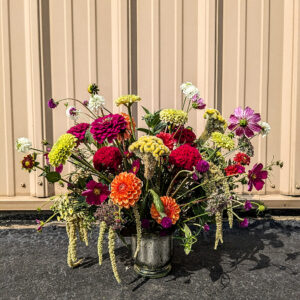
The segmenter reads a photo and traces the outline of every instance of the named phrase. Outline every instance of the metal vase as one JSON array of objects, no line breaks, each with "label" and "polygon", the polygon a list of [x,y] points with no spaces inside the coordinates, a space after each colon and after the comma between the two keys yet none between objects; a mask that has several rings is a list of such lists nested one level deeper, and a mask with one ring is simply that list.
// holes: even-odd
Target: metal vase
[{"label": "metal vase", "polygon": [[[171,261],[173,253],[173,239],[172,235],[161,236],[158,234],[143,234],[142,237],[140,250],[135,260],[134,267],[135,272],[140,275],[144,277],[153,278],[158,278],[166,276],[170,272],[171,268]],[[134,255],[136,248],[137,240],[136,235],[133,235],[131,239],[132,241],[131,245],[132,255]]]}]

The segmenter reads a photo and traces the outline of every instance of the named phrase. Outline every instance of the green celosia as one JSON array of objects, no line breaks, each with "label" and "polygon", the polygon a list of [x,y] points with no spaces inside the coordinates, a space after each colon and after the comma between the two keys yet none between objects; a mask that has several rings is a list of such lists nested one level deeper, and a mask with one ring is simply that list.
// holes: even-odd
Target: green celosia
[{"label": "green celosia", "polygon": [[228,136],[219,132],[213,132],[211,136],[212,141],[215,142],[218,147],[224,148],[230,150],[232,150],[235,146],[235,144],[233,140]]},{"label": "green celosia", "polygon": [[70,156],[72,151],[77,144],[77,139],[74,135],[70,134],[67,133],[60,136],[56,143],[53,146],[48,156],[49,158],[49,163],[53,166],[57,167],[61,164],[65,164],[67,160]]},{"label": "green celosia", "polygon": [[187,122],[188,118],[188,114],[185,112],[181,110],[171,109],[165,109],[160,112],[160,120],[164,122],[165,123],[169,123],[173,124],[177,126],[183,125]]}]

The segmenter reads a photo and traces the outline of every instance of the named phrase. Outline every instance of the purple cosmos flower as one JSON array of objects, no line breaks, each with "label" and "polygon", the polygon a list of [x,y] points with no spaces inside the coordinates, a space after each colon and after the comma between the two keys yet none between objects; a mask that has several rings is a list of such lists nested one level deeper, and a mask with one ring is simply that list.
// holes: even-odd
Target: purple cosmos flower
[{"label": "purple cosmos flower", "polygon": [[151,228],[150,227],[150,221],[147,219],[143,219],[142,218],[141,223],[142,228],[147,229]]},{"label": "purple cosmos flower", "polygon": [[206,103],[205,105],[204,100],[203,98],[199,98],[201,97],[197,94],[195,94],[192,98],[192,107],[196,109],[203,109],[206,107]]},{"label": "purple cosmos flower", "polygon": [[260,162],[259,164],[255,164],[252,169],[248,171],[248,177],[249,181],[248,182],[248,191],[251,191],[254,184],[255,189],[257,190],[261,190],[263,187],[265,183],[263,180],[264,178],[265,180],[268,176],[268,172],[266,170],[262,170],[263,168],[263,166]]},{"label": "purple cosmos flower", "polygon": [[125,119],[122,115],[118,114],[110,114],[103,117],[101,117],[97,119],[91,124],[91,128],[90,132],[92,133],[94,138],[98,143],[102,144],[105,140],[106,138],[109,143],[110,143],[115,139],[116,139],[119,133],[123,133],[126,129],[127,123]]},{"label": "purple cosmos flower", "polygon": [[140,162],[138,159],[133,161],[131,171],[130,169],[129,173],[134,173],[136,175],[138,172],[140,168]]},{"label": "purple cosmos flower", "polygon": [[89,103],[89,101],[88,100],[84,100],[83,103],[83,105],[87,107]]},{"label": "purple cosmos flower", "polygon": [[61,163],[59,166],[55,168],[55,170],[57,173],[61,173],[63,169],[63,165]]},{"label": "purple cosmos flower", "polygon": [[165,228],[170,228],[172,225],[172,220],[168,217],[164,217],[161,222],[162,227]]},{"label": "purple cosmos flower", "polygon": [[208,171],[209,170],[209,166],[210,167],[208,162],[204,160],[200,160],[196,165],[196,170],[200,173],[204,173]]},{"label": "purple cosmos flower", "polygon": [[250,201],[248,200],[246,200],[244,205],[244,209],[247,211],[251,210],[252,209],[252,205]]},{"label": "purple cosmos flower", "polygon": [[247,218],[243,218],[245,219],[241,222],[240,222],[239,226],[242,228],[244,228],[248,227],[248,225],[249,223]]},{"label": "purple cosmos flower", "polygon": [[40,224],[42,222],[38,219],[34,220],[36,221],[36,224]]},{"label": "purple cosmos flower", "polygon": [[52,109],[56,108],[58,104],[59,103],[55,102],[52,98],[48,101],[48,107]]},{"label": "purple cosmos flower", "polygon": [[247,106],[244,111],[241,107],[239,107],[234,110],[234,114],[230,115],[229,121],[232,123],[227,127],[232,131],[235,131],[236,135],[239,136],[245,135],[249,138],[254,136],[254,132],[259,132],[261,131],[261,127],[258,123],[261,119],[260,114],[258,113],[254,113],[254,110]]},{"label": "purple cosmos flower", "polygon": [[205,224],[203,227],[204,231],[207,232],[211,229],[210,228],[208,224]]},{"label": "purple cosmos flower", "polygon": [[101,183],[98,183],[93,180],[92,180],[88,182],[86,186],[87,190],[83,191],[81,195],[86,196],[86,202],[91,205],[99,205],[105,201],[109,195],[110,193],[107,186]]}]

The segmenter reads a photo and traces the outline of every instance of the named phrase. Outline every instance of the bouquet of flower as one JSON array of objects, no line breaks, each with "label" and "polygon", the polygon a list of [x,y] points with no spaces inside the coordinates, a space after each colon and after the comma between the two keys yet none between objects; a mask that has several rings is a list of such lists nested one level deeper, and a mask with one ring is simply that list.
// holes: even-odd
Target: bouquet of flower
[{"label": "bouquet of flower", "polygon": [[[96,224],[100,224],[98,244],[99,265],[102,263],[102,245],[104,234],[108,230],[109,242],[109,253],[115,277],[120,282],[115,260],[114,247],[116,235],[121,238],[128,233],[137,235],[137,245],[134,257],[138,254],[143,233],[173,234],[180,239],[186,253],[189,253],[202,230],[208,231],[210,223],[216,223],[215,250],[220,242],[223,243],[222,227],[224,211],[231,228],[236,217],[241,227],[247,227],[248,221],[237,216],[236,209],[248,210],[255,206],[259,212],[265,209],[262,204],[243,200],[235,191],[239,185],[248,185],[248,191],[262,189],[270,171],[274,165],[282,166],[282,162],[274,161],[265,167],[260,163],[256,163],[246,171],[251,162],[254,152],[251,140],[258,135],[266,136],[270,130],[270,126],[261,120],[260,114],[255,112],[249,107],[244,108],[238,107],[229,118],[229,125],[217,109],[205,109],[206,104],[193,84],[186,82],[180,86],[184,96],[181,110],[167,109],[151,112],[143,107],[145,128],[136,128],[136,123],[132,115],[132,107],[142,99],[135,95],[126,95],[115,100],[115,105],[124,107],[128,112],[113,114],[105,106],[105,99],[101,96],[97,84],[92,84],[87,88],[90,95],[89,101],[71,100],[82,105],[82,110],[66,104],[66,115],[76,123],[52,145],[45,141],[41,150],[35,149],[27,138],[18,138],[16,146],[20,152],[32,151],[22,161],[22,168],[30,172],[34,170],[39,171],[52,184],[57,183],[67,187],[67,193],[51,197],[53,216],[45,222],[39,221],[39,231],[53,217],[66,222],[66,228],[69,239],[67,262],[71,268],[80,264],[76,252],[77,236],[88,245],[88,233]],[[189,112],[194,109],[204,110],[205,128],[198,138],[192,128],[187,126]],[[50,98],[48,106],[54,110],[64,99],[56,101]],[[67,174],[62,170],[67,163],[72,164],[71,172]],[[86,116],[88,121],[83,123],[78,123],[79,116]],[[45,162],[41,165],[36,158],[41,155]]]}]

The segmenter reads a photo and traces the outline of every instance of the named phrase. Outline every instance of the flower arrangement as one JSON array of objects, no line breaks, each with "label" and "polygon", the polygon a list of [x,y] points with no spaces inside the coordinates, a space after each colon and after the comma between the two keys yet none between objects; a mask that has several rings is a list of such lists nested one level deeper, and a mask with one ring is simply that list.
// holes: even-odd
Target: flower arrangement
[{"label": "flower arrangement", "polygon": [[[236,108],[227,122],[217,109],[206,109],[203,114],[206,124],[200,137],[187,125],[189,112],[193,109],[204,110],[206,105],[195,86],[188,82],[181,85],[184,98],[181,110],[169,109],[151,112],[144,107],[146,128],[136,128],[136,123],[132,116],[132,106],[142,99],[137,95],[126,95],[115,100],[115,105],[126,107],[127,113],[113,114],[105,106],[105,98],[98,94],[99,90],[97,84],[92,84],[87,88],[91,96],[89,101],[74,101],[82,105],[82,110],[67,105],[66,115],[76,123],[52,145],[44,141],[42,150],[32,149],[32,143],[25,137],[17,139],[16,147],[19,152],[29,152],[21,162],[22,168],[28,171],[39,171],[52,184],[66,185],[67,193],[51,197],[53,216],[45,222],[39,221],[39,232],[45,224],[54,217],[61,221],[65,221],[69,242],[67,260],[69,266],[74,267],[80,264],[76,254],[77,237],[88,245],[88,232],[100,224],[98,243],[99,264],[102,264],[102,252],[104,233],[108,231],[108,246],[112,267],[116,280],[120,283],[120,277],[117,270],[114,248],[116,236],[123,237],[125,231],[137,235],[137,245],[134,257],[139,253],[142,234],[149,232],[173,234],[180,239],[186,253],[189,254],[201,231],[209,231],[211,222],[216,224],[215,249],[223,240],[222,225],[225,211],[231,228],[235,217],[241,227],[247,227],[248,220],[239,217],[237,210],[249,210],[256,207],[259,212],[264,210],[263,204],[243,200],[235,190],[239,185],[248,185],[248,191],[262,189],[274,165],[282,167],[282,161],[273,161],[265,167],[260,163],[250,166],[254,154],[252,139],[260,135],[264,137],[270,132],[270,126],[265,122],[261,122],[261,116],[250,108]],[[55,109],[65,99],[56,101],[50,98],[48,105],[50,109]],[[63,167],[67,162],[74,166],[68,174],[61,173]],[[84,123],[78,123],[78,118],[88,115],[89,119]]]}]

